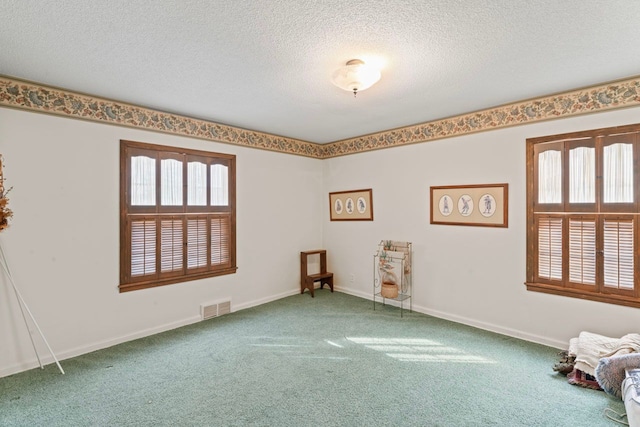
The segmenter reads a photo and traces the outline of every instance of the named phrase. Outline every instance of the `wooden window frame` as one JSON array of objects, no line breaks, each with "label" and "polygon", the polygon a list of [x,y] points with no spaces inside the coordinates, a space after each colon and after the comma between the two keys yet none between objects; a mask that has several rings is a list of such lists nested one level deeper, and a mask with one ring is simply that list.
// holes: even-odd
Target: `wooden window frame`
[{"label": "wooden window frame", "polygon": [[[234,273],[237,271],[236,256],[236,172],[234,155],[210,152],[131,141],[120,140],[120,278],[119,291],[124,292],[155,287]],[[156,159],[155,167],[156,193],[154,206],[132,206],[130,202],[131,174],[131,157],[135,155],[144,155]],[[143,220],[149,221],[149,228],[155,223],[155,244],[152,238],[144,241],[145,246],[155,247],[155,266],[152,273],[136,275],[132,274],[132,224]],[[183,185],[182,194],[183,203],[179,206],[161,206],[161,195],[160,160],[168,158],[176,159],[182,162]],[[205,163],[207,167],[206,206],[188,206],[187,201],[187,164],[193,160]],[[182,221],[182,231],[179,224],[173,229],[182,240],[181,266],[168,271],[162,271],[162,255],[163,251],[162,238],[163,220],[165,224],[165,230],[169,230],[168,221]],[[188,223],[196,219],[206,221],[206,264],[195,268],[188,268],[189,239],[188,234]],[[228,204],[224,206],[211,206],[211,167],[214,163],[228,166]],[[212,222],[216,225],[215,231],[220,235],[215,235],[217,246],[212,249]],[[173,243],[171,248],[164,244],[165,254],[179,246]],[[213,260],[219,254],[223,261]],[[168,234],[167,239],[172,240],[172,236]]]},{"label": "wooden window frame", "polygon": [[[527,139],[526,143],[527,171],[527,278],[525,283],[527,290],[640,308],[640,214],[638,210],[640,203],[640,169],[638,160],[640,151],[640,124],[629,125]],[[604,285],[604,260],[603,251],[604,221],[631,221],[633,228],[632,240],[634,269],[633,290],[609,287]],[[633,195],[634,199],[632,203],[606,204],[603,200],[602,167],[603,147],[618,140],[622,135],[633,141],[634,147]],[[576,218],[595,221],[596,245],[596,285],[591,285],[571,282],[569,274],[569,221]],[[569,149],[576,146],[592,145],[596,148],[596,203],[570,204],[568,200]],[[556,280],[540,277],[538,273],[538,218],[562,218],[562,280]],[[538,204],[538,175],[536,159],[536,153],[544,151],[541,147],[537,151],[537,144],[553,144],[562,147],[562,201],[558,204]]]}]

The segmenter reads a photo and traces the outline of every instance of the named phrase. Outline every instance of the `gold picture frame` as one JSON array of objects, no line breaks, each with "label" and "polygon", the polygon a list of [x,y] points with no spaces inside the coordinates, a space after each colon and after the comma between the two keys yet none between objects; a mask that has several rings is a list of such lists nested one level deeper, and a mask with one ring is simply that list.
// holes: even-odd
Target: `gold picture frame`
[{"label": "gold picture frame", "polygon": [[330,221],[373,221],[372,189],[355,190],[334,192],[329,193]]},{"label": "gold picture frame", "polygon": [[499,184],[464,185],[442,186],[430,186],[430,224],[498,227],[508,227],[508,183]]}]

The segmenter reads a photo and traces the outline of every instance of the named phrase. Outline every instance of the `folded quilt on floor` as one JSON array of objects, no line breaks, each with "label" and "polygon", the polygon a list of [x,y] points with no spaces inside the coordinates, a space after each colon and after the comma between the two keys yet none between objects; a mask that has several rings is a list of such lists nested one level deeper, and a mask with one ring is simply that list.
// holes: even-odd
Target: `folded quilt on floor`
[{"label": "folded quilt on floor", "polygon": [[[613,338],[589,332],[581,332],[578,337],[572,338],[569,343],[569,347],[567,351],[560,353],[563,357],[554,367],[555,371],[566,374],[570,384],[601,390],[602,386],[596,376],[596,368],[602,358],[615,357],[631,354],[636,354],[640,352],[640,334],[628,334],[620,338]],[[610,382],[606,384],[606,388],[612,392],[617,388],[618,394],[620,389],[619,383],[624,377],[624,369],[621,374],[616,371],[621,377],[612,378]],[[603,369],[602,376],[606,376],[608,367]],[[610,369],[614,370],[613,365]]]},{"label": "folded quilt on floor", "polygon": [[[600,360],[604,357],[610,357],[639,352],[640,350],[640,334],[627,334],[620,338],[612,338],[588,332],[581,332],[575,342],[574,340],[576,361],[575,368],[592,376],[595,376],[595,370]],[[572,350],[570,342],[570,352]]]}]

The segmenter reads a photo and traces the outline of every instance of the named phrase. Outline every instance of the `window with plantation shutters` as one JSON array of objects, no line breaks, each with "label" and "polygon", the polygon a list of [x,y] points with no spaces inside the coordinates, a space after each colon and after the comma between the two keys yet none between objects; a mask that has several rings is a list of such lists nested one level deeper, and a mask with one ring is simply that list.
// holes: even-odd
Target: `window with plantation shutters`
[{"label": "window with plantation shutters", "polygon": [[234,273],[236,269],[235,254],[235,156],[127,141],[121,141],[121,225],[120,288],[121,292]]},{"label": "window with plantation shutters", "polygon": [[527,286],[528,290],[624,305],[640,307],[640,287],[635,272],[638,261],[638,224],[640,200],[640,170],[638,163],[640,144],[640,125],[627,126],[536,138],[527,140]]}]

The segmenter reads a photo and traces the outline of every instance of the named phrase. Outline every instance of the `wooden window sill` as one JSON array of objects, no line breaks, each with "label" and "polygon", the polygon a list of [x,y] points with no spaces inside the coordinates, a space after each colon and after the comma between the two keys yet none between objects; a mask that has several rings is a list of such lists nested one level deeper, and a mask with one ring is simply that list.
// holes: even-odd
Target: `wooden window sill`
[{"label": "wooden window sill", "polygon": [[127,283],[121,283],[119,287],[120,293],[136,290],[144,289],[167,285],[184,282],[202,279],[205,278],[231,274],[235,274],[237,270],[237,267],[231,267],[231,268],[216,270],[217,271],[203,273],[180,276],[164,279],[153,279],[144,281]]},{"label": "wooden window sill", "polygon": [[591,293],[575,289],[560,287],[548,284],[539,283],[525,282],[528,291],[539,292],[575,298],[607,303],[632,307],[640,308],[640,299],[626,296],[611,294]]}]

